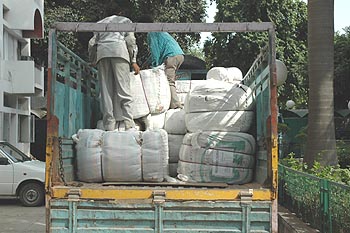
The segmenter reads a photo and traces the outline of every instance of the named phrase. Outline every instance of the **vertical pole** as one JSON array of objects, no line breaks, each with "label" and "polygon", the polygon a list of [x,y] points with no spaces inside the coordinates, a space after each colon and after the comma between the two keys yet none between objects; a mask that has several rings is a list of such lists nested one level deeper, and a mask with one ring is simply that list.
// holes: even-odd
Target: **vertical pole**
[{"label": "vertical pole", "polygon": [[327,233],[332,233],[332,223],[330,211],[330,196],[329,181],[325,179],[321,179],[320,182],[320,203],[322,220],[322,232]]},{"label": "vertical pole", "polygon": [[272,203],[272,233],[278,233],[278,205],[277,201],[278,181],[278,147],[277,116],[278,112],[277,101],[277,88],[276,65],[276,59],[275,36],[275,29],[269,29],[269,57],[270,79],[270,115],[268,124],[268,138],[270,138],[270,145],[268,149],[269,154],[268,159],[270,169],[271,173],[270,175],[271,179]]},{"label": "vertical pole", "polygon": [[56,68],[57,49],[56,36],[56,30],[51,28],[49,32],[48,55],[48,62],[47,91],[47,131],[46,154],[45,182],[46,192],[46,232],[50,232],[51,222],[50,211],[51,187],[53,180],[55,180],[55,166],[56,165],[55,160],[57,153],[57,146],[57,142],[54,137],[58,138],[57,137],[58,133],[58,125],[57,118],[55,118],[53,113],[54,107],[54,93],[55,88]]}]

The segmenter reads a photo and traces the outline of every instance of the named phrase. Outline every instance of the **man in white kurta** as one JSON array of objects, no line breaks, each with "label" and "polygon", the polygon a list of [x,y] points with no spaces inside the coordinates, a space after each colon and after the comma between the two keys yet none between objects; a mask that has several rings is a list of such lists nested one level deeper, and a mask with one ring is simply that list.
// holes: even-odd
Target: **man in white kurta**
[{"label": "man in white kurta", "polygon": [[[126,130],[134,128],[135,124],[131,112],[131,106],[132,98],[130,92],[130,63],[137,75],[139,73],[140,69],[136,62],[136,58],[138,50],[134,33],[130,32],[100,32],[95,34],[91,40],[95,40],[97,47],[96,60],[101,90],[101,98],[100,103],[103,116],[103,123],[105,130],[111,131],[115,129],[116,121],[124,121]],[[98,23],[132,23],[132,21],[126,17],[113,15],[98,21]]]}]

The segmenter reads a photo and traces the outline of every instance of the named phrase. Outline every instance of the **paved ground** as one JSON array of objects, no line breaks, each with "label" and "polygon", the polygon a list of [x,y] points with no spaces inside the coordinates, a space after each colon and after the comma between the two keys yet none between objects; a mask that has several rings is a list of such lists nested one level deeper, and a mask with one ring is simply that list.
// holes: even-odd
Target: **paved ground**
[{"label": "paved ground", "polygon": [[10,200],[6,200],[0,199],[0,233],[45,233],[45,206],[35,207],[25,207],[21,206],[20,202],[14,199]]}]

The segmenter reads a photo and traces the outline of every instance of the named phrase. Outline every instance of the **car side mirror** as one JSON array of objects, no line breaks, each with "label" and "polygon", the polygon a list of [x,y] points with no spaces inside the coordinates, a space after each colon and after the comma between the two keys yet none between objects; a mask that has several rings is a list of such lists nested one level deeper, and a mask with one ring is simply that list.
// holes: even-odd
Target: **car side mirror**
[{"label": "car side mirror", "polygon": [[8,165],[9,163],[8,158],[2,157],[0,157],[0,165]]}]

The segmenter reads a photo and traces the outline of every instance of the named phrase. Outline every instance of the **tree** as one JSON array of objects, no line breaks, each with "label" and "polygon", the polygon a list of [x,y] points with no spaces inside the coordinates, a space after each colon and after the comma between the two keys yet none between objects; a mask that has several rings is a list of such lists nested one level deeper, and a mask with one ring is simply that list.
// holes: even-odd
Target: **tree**
[{"label": "tree", "polygon": [[[283,104],[289,99],[293,99],[300,107],[305,107],[307,103],[306,99],[308,88],[306,67],[307,63],[307,52],[306,48],[307,40],[307,12],[306,4],[300,0],[256,0],[252,1],[234,0],[216,0],[218,12],[215,17],[215,22],[247,22],[272,21],[276,26],[276,36],[277,58],[283,61],[288,68],[288,75],[287,82],[282,86],[278,88],[280,108],[285,108]],[[207,59],[207,64],[209,68],[213,66],[235,66],[241,69],[243,73],[246,73],[253,61],[259,53],[261,48],[266,44],[267,38],[267,34],[255,33],[214,33],[212,39],[205,43],[204,48]]]},{"label": "tree", "polygon": [[336,33],[335,36],[335,56],[334,60],[335,68],[334,72],[335,77],[334,82],[334,95],[335,93],[334,99],[335,109],[346,109],[349,101],[350,101],[350,95],[349,91],[350,83],[350,27],[346,27],[344,30],[345,32],[344,34]]},{"label": "tree", "polygon": [[[95,22],[118,11],[120,7],[120,0],[45,0],[45,36],[44,40],[33,40],[33,56],[42,61],[41,63],[47,64],[47,42],[48,32],[53,23],[58,21],[65,22],[71,21],[74,22]],[[131,12],[130,17],[132,21],[137,22],[137,18],[142,14],[152,14],[158,22],[201,22],[205,16],[205,0],[175,0],[147,0],[143,1],[135,0],[129,0]],[[92,33],[59,33],[59,39],[62,43],[84,59],[87,59],[87,48],[88,40],[92,37]],[[190,48],[201,39],[198,33],[182,34],[176,35],[176,37],[183,48]],[[148,54],[145,39],[145,34],[140,33],[136,35],[139,48],[139,58],[141,62],[145,60]]]},{"label": "tree", "polygon": [[308,106],[309,110],[308,119],[308,136],[307,140],[306,153],[303,160],[311,167],[315,161],[319,161],[323,165],[337,165],[334,120],[333,80],[334,78],[334,0],[308,0],[308,63],[309,85],[309,99]]}]

